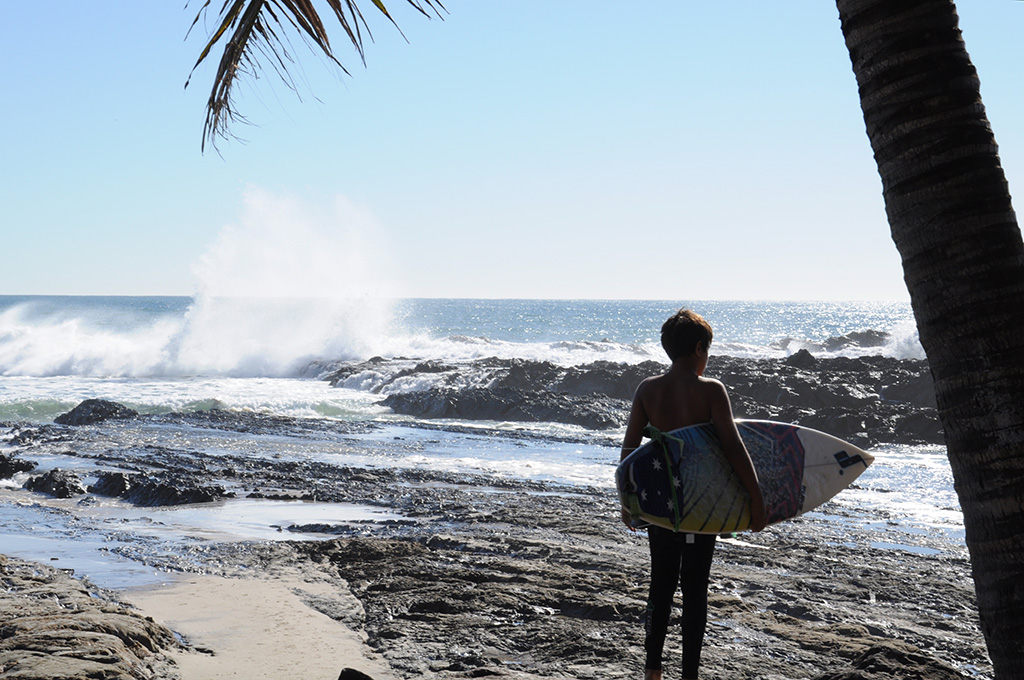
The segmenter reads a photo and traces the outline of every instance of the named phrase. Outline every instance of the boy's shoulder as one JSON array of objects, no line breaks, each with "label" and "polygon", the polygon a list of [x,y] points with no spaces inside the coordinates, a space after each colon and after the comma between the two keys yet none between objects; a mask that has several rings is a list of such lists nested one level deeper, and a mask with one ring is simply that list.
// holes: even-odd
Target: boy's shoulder
[{"label": "boy's shoulder", "polygon": [[644,379],[638,387],[638,393],[644,393],[671,390],[675,390],[681,387],[688,391],[714,393],[726,391],[725,385],[719,380],[698,375],[694,381],[692,375],[689,380],[683,380],[669,372],[662,374],[650,376]]},{"label": "boy's shoulder", "polygon": [[699,380],[703,385],[713,386],[717,388],[725,389],[725,385],[718,379],[701,376]]},{"label": "boy's shoulder", "polygon": [[669,373],[665,373],[649,376],[641,381],[638,387],[638,390],[646,390],[657,389],[661,386],[665,385],[670,381],[670,377]]}]

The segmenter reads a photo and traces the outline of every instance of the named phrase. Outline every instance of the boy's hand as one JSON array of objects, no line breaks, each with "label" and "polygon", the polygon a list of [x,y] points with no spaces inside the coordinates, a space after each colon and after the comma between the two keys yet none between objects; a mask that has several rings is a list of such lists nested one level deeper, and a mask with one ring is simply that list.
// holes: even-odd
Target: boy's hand
[{"label": "boy's hand", "polygon": [[624,524],[628,527],[630,531],[636,531],[635,527],[632,524],[632,518],[630,513],[627,508],[623,507],[621,510],[621,517]]}]

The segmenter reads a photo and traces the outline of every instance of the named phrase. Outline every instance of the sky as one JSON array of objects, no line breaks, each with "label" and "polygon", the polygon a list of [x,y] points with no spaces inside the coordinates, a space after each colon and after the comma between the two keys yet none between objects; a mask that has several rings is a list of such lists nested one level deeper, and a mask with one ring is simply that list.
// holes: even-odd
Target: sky
[{"label": "sky", "polygon": [[[235,104],[250,123],[232,128],[240,138],[201,151],[204,110],[214,66],[200,65],[184,87],[211,27],[202,21],[186,36],[200,2],[57,1],[7,4],[0,31],[2,158],[0,295],[28,294],[647,299],[906,300],[899,257],[888,233],[881,191],[835,6],[827,2],[742,0],[711,3],[647,0],[641,3],[520,0],[445,0],[445,18],[428,20],[398,0],[388,3],[402,34],[364,2],[372,36],[364,66],[335,24],[327,24],[346,76],[296,39],[290,50],[296,93],[270,73],[241,85]],[[1012,191],[1024,181],[1024,98],[1018,72],[1024,60],[1024,3],[1007,0],[962,3],[961,24]]]}]

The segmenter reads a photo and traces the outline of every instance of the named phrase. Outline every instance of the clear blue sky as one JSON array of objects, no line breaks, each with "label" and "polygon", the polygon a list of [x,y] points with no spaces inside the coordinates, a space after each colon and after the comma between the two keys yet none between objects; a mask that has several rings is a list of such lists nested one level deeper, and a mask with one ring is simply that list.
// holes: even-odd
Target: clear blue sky
[{"label": "clear blue sky", "polygon": [[[271,74],[239,93],[238,106],[254,125],[234,129],[245,140],[200,153],[201,129],[213,68],[200,67],[187,90],[182,87],[207,35],[202,25],[184,39],[199,2],[116,0],[86,2],[7,3],[0,31],[2,157],[0,294],[156,294],[229,293],[495,297],[737,299],[906,299],[898,257],[889,236],[878,181],[835,8],[829,2],[555,2],[535,0],[446,0],[446,20],[427,20],[395,0],[390,2],[408,43],[365,1],[373,35],[364,69],[339,30],[331,30],[338,53],[353,75],[341,76],[297,40],[293,47],[301,102]],[[1019,82],[1024,56],[1024,2],[960,2],[962,25],[1012,190],[1024,183],[1024,95]]]}]

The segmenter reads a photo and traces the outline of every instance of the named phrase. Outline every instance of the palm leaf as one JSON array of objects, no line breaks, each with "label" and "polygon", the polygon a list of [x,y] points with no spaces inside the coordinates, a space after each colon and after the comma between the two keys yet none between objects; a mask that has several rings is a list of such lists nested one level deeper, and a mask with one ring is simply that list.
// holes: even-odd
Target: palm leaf
[{"label": "palm leaf", "polygon": [[[208,140],[215,148],[217,140],[232,137],[231,128],[233,124],[246,122],[234,107],[232,95],[239,76],[255,79],[270,66],[290,89],[297,90],[289,72],[295,61],[288,50],[289,40],[287,30],[297,33],[312,51],[321,52],[347,75],[347,70],[334,54],[326,28],[311,0],[225,0],[217,16],[216,26],[200,54],[186,82],[187,88],[197,67],[206,60],[221,41],[226,40],[206,108],[206,117],[203,130],[203,151]],[[324,0],[365,65],[363,34],[372,39],[368,24],[354,0]],[[441,19],[444,8],[439,0],[405,0],[425,16],[437,15]],[[382,0],[372,0],[375,7],[397,28],[397,24]],[[212,0],[204,0],[190,28],[189,33],[208,11]]]}]

